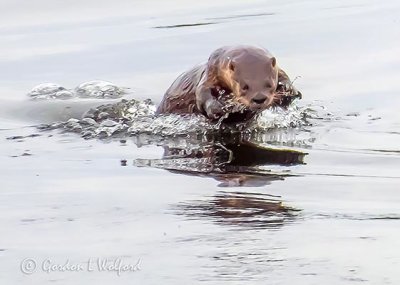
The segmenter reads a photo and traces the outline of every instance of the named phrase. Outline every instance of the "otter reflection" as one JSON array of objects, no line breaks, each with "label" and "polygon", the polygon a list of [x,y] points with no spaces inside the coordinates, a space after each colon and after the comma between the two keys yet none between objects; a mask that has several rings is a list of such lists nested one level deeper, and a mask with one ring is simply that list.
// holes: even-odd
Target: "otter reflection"
[{"label": "otter reflection", "polygon": [[[134,162],[136,166],[152,167],[165,169],[175,173],[208,177],[211,177],[220,182],[218,186],[222,187],[245,186],[249,186],[258,187],[270,184],[273,180],[282,180],[288,176],[293,176],[287,168],[293,165],[304,164],[303,160],[307,153],[289,149],[283,149],[267,147],[247,140],[242,140],[235,137],[225,138],[210,143],[204,142],[197,144],[190,143],[184,144],[165,143],[164,148],[164,154],[162,159],[139,159]],[[270,166],[276,170],[268,169],[264,166]]]},{"label": "otter reflection", "polygon": [[210,219],[215,223],[232,226],[248,227],[260,229],[261,228],[274,228],[282,226],[286,223],[294,221],[298,215],[300,210],[289,207],[284,205],[279,196],[275,196],[257,193],[239,192],[226,192],[222,191],[207,200],[193,201],[189,201],[179,204],[175,207],[177,215],[182,215],[191,219]]},{"label": "otter reflection", "polygon": [[[288,167],[295,165],[304,164],[303,159],[308,154],[296,150],[267,147],[261,144],[260,140],[255,143],[240,136],[224,136],[217,139],[213,138],[212,142],[193,140],[164,141],[164,154],[162,159],[143,159],[135,161],[135,165],[140,166],[161,168],[178,174],[201,176],[215,179],[220,187],[259,187],[267,185],[276,180],[282,180],[289,176],[293,176]],[[196,201],[187,201],[174,206],[177,214],[192,219],[210,219],[216,223],[254,228],[264,228],[279,227],[295,219],[299,210],[286,206],[279,197],[266,194],[242,192],[229,192],[221,191],[209,198]]]}]

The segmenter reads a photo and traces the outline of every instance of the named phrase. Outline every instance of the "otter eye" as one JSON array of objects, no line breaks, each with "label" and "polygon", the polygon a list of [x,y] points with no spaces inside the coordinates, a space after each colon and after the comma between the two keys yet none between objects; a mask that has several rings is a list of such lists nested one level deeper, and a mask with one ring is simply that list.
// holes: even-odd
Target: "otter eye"
[{"label": "otter eye", "polygon": [[264,86],[268,89],[271,89],[272,87],[273,86],[269,83],[268,83]]},{"label": "otter eye", "polygon": [[249,88],[249,87],[246,83],[242,88],[243,91],[247,91]]}]

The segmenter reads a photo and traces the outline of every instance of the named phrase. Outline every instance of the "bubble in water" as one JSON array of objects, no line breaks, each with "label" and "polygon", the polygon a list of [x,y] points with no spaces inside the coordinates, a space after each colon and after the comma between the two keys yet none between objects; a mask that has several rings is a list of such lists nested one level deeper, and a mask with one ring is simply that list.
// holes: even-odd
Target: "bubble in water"
[{"label": "bubble in water", "polygon": [[28,96],[32,98],[33,99],[68,99],[74,97],[74,93],[71,91],[60,85],[53,83],[44,83],[36,86],[28,93]]},{"label": "bubble in water", "polygon": [[84,98],[119,98],[123,96],[127,92],[127,88],[123,88],[119,87],[112,83],[106,81],[96,80],[85,82],[78,86],[75,90],[77,96]]}]

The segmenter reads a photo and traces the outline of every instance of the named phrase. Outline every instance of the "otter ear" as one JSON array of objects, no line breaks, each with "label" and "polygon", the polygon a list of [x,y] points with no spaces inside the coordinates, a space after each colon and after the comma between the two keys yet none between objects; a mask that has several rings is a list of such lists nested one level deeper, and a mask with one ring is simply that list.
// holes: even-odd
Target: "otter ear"
[{"label": "otter ear", "polygon": [[276,58],[274,57],[272,57],[271,60],[272,67],[275,67],[276,65]]}]

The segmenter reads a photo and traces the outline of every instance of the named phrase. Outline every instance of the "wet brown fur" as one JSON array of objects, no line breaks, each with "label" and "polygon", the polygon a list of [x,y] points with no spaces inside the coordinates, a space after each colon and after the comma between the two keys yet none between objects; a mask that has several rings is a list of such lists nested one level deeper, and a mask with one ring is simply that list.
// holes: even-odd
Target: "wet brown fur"
[{"label": "wet brown fur", "polygon": [[231,46],[219,48],[213,52],[206,63],[199,65],[180,75],[172,84],[166,92],[157,110],[158,114],[172,113],[179,114],[202,114],[213,120],[218,119],[227,112],[224,108],[228,99],[236,104],[243,106],[250,116],[246,116],[247,119],[268,108],[275,105],[288,105],[296,97],[301,97],[300,93],[295,89],[286,73],[277,66],[275,58],[265,49],[252,46]]}]

